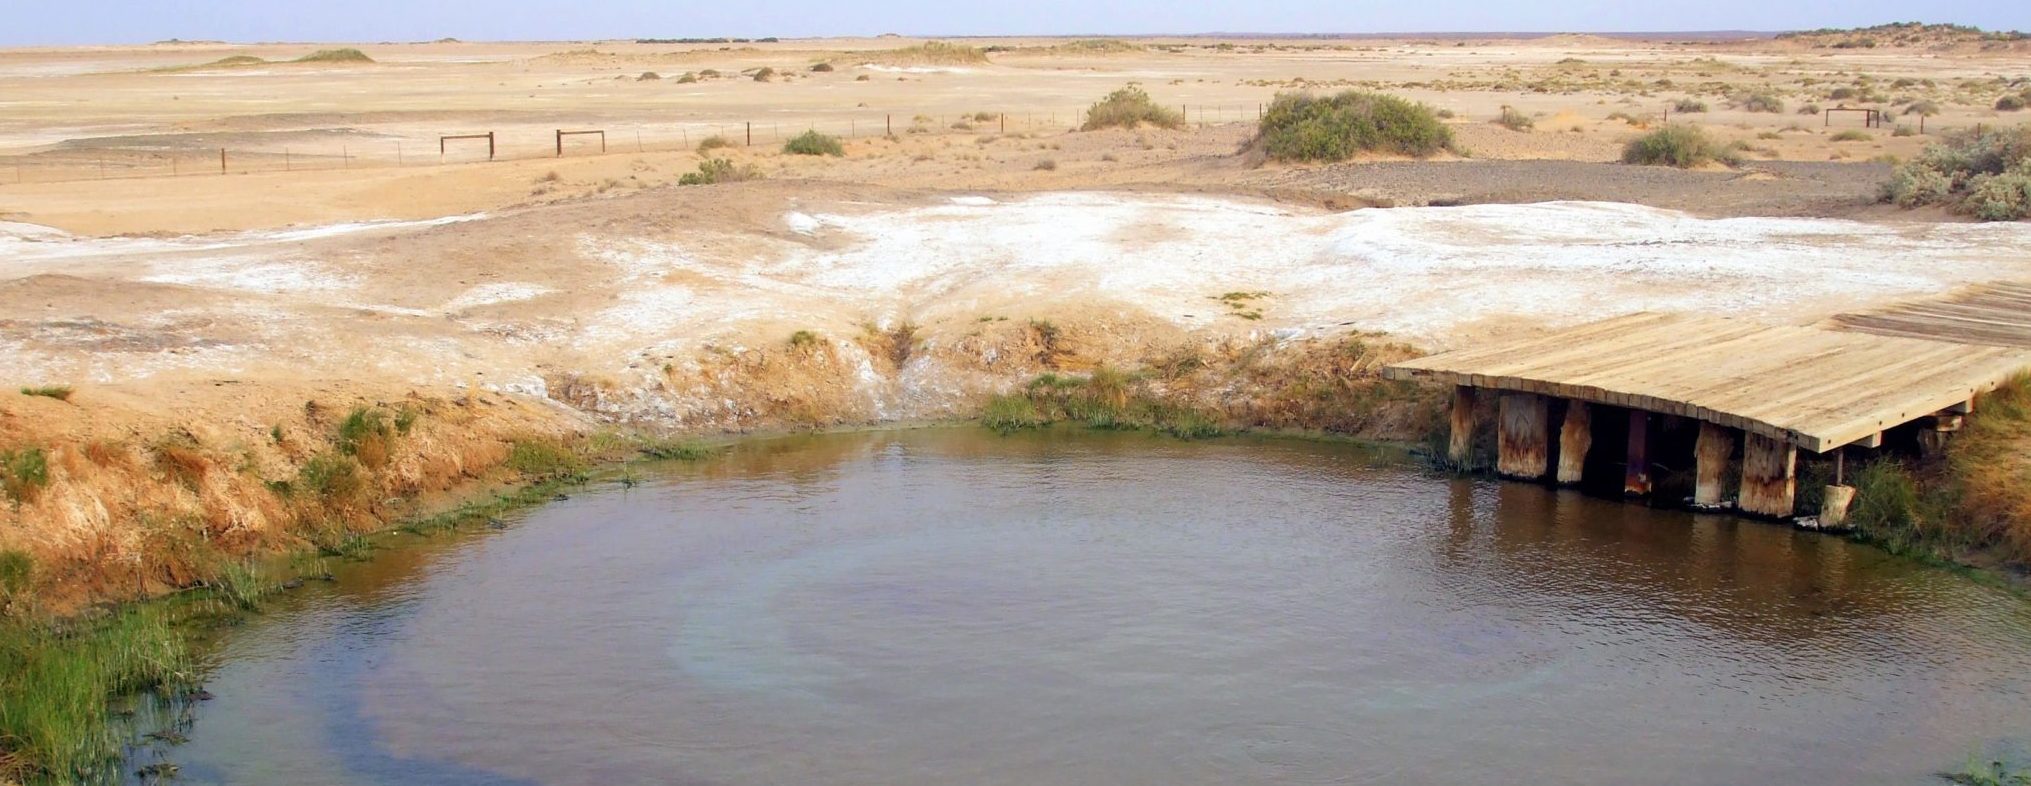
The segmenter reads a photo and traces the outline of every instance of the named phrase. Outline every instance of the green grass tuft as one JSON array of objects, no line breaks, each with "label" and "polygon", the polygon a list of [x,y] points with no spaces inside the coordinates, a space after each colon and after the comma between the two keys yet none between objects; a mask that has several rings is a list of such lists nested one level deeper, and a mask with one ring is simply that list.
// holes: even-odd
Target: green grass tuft
[{"label": "green grass tuft", "polygon": [[20,389],[22,395],[35,397],[45,397],[67,402],[75,390],[69,386],[56,386],[38,386],[24,387]]},{"label": "green grass tuft", "polygon": [[97,621],[49,625],[20,620],[0,622],[0,700],[0,780],[42,781],[59,783],[96,782],[109,776],[116,780],[125,736],[113,721],[112,696],[151,692],[164,696],[186,689],[194,680],[194,664],[188,648],[162,606],[129,608]]},{"label": "green grass tuft", "polygon": [[586,460],[568,447],[553,441],[533,439],[525,439],[512,442],[505,466],[529,478],[544,479],[582,476],[586,467]]},{"label": "green grass tuft", "polygon": [[47,454],[40,448],[27,448],[13,451],[0,451],[0,490],[4,490],[9,499],[19,502],[32,500],[49,482]]}]

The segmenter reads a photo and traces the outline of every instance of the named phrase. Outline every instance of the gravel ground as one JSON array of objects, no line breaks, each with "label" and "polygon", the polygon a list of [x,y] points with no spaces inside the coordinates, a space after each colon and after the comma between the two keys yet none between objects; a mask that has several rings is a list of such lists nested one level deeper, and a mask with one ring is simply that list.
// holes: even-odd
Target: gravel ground
[{"label": "gravel ground", "polygon": [[1564,200],[1628,202],[1716,217],[1761,216],[1851,217],[1884,210],[1875,201],[1878,185],[1889,176],[1890,166],[1879,163],[1810,162],[1758,162],[1736,171],[1696,171],[1596,162],[1544,160],[1466,160],[1363,163],[1262,173],[1257,185],[1270,189],[1349,194],[1372,203],[1396,205],[1518,203]]}]

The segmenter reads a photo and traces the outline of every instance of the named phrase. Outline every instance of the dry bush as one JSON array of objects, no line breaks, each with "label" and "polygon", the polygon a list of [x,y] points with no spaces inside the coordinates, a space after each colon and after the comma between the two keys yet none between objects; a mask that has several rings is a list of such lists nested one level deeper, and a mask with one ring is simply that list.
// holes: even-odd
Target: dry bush
[{"label": "dry bush", "polygon": [[1089,131],[1113,127],[1133,129],[1146,125],[1170,129],[1182,128],[1186,121],[1181,112],[1158,104],[1140,87],[1132,84],[1114,91],[1090,107],[1081,129]]}]

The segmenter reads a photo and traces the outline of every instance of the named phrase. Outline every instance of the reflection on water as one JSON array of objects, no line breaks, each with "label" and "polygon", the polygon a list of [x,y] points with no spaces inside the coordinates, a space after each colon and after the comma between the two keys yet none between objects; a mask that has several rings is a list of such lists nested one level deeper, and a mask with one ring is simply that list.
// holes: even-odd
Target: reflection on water
[{"label": "reflection on water", "polygon": [[1137,436],[1050,433],[1001,438],[969,429],[769,440],[627,491],[591,493],[529,513],[508,530],[426,543],[349,568],[334,587],[293,598],[234,636],[180,760],[186,780],[240,784],[1275,783],[1914,783],[2031,723],[2031,606],[2001,593],[1841,541],[1724,517],[1662,512],[1537,488],[1423,475],[1350,446],[1268,441],[1185,443]]}]

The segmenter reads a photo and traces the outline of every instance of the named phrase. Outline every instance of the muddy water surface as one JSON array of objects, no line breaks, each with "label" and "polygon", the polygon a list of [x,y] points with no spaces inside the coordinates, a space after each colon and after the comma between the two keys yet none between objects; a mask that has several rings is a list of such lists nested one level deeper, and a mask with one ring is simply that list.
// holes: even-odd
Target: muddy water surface
[{"label": "muddy water surface", "polygon": [[1270,441],[1188,443],[1136,436],[1048,433],[1001,438],[969,428],[787,439],[746,445],[725,459],[670,469],[635,489],[583,492],[492,531],[388,551],[276,606],[231,636],[187,743],[169,750],[187,782],[247,784],[1662,783],[1921,783],[1983,746],[2009,746],[2031,729],[2031,604],[1956,576],[1837,540],[1724,517],[1653,511],[1531,487],[1437,477],[1352,446]]}]

